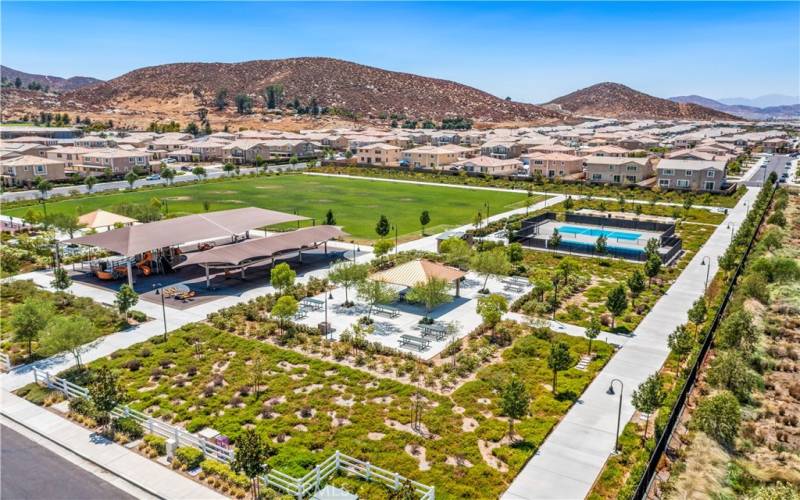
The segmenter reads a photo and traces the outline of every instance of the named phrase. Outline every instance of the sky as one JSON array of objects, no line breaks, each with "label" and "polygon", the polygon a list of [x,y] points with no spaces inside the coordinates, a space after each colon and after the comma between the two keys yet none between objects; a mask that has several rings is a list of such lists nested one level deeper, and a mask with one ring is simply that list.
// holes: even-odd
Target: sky
[{"label": "sky", "polygon": [[393,3],[383,2],[266,3],[256,2],[12,2],[4,0],[0,4],[0,63],[22,71],[68,77],[78,75],[109,79],[140,67],[177,62],[228,62],[306,56],[334,57],[386,69],[452,80],[522,102],[542,102],[602,81],[614,81],[660,97],[695,94],[713,98],[752,97],[768,94],[800,95],[800,2],[677,2],[506,3],[496,2]]}]

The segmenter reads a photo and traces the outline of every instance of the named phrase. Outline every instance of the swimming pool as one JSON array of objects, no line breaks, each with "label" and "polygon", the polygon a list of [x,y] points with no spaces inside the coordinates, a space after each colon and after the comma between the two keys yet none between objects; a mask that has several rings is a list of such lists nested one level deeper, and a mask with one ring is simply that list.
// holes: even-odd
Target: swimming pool
[{"label": "swimming pool", "polygon": [[558,226],[558,231],[563,234],[580,235],[592,236],[597,237],[604,236],[610,240],[617,240],[634,241],[641,238],[641,234],[631,232],[582,227],[566,225]]}]

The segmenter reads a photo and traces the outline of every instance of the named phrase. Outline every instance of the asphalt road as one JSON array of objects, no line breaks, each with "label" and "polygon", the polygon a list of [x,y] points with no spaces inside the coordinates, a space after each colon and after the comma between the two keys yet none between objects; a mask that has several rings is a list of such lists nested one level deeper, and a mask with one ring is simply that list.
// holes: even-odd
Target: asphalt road
[{"label": "asphalt road", "polygon": [[786,155],[772,155],[767,161],[765,167],[759,168],[754,172],[752,176],[745,181],[745,185],[752,187],[760,187],[766,178],[774,171],[779,178],[785,171],[786,162],[792,160],[792,158]]},{"label": "asphalt road", "polygon": [[5,426],[0,426],[0,460],[2,464],[0,475],[0,497],[4,500],[125,500],[135,498],[104,481],[93,474],[73,464]]},{"label": "asphalt road", "polygon": [[[40,198],[40,193],[35,190],[4,192],[0,198],[4,202]],[[130,187],[126,181],[103,182],[96,184],[93,188],[93,192],[126,190]],[[49,192],[48,197],[57,194],[68,195],[71,191],[76,190],[82,193],[88,192],[85,185],[70,185],[56,187]],[[217,165],[206,166],[207,178],[210,179],[221,177],[227,175],[222,169],[222,164]],[[188,172],[183,175],[177,176],[172,181],[176,184],[190,182],[197,180],[196,176]],[[140,179],[134,183],[134,188],[150,185],[162,185],[166,184],[166,180],[159,180],[149,181],[145,179]],[[286,169],[301,169],[305,167],[305,163],[298,163],[293,167],[289,164],[268,166],[268,170],[272,171],[279,168]],[[241,174],[247,174],[255,170],[251,167],[247,167],[240,170]]]}]

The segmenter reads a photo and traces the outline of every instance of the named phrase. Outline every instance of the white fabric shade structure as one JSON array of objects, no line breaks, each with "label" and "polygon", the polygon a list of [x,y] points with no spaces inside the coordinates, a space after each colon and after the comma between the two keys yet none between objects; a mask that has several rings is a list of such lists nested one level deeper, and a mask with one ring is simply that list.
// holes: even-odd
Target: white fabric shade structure
[{"label": "white fabric shade structure", "polygon": [[96,210],[80,216],[78,220],[80,224],[91,229],[95,229],[114,226],[118,224],[129,225],[138,221],[132,218],[110,212],[100,209]]},{"label": "white fabric shade structure", "polygon": [[466,274],[465,272],[453,267],[423,259],[419,259],[404,263],[383,271],[376,272],[369,276],[370,280],[379,281],[391,284],[404,286],[409,288],[427,283],[434,278],[447,281],[449,283],[455,282],[456,286],[456,294],[458,297],[458,283]]}]

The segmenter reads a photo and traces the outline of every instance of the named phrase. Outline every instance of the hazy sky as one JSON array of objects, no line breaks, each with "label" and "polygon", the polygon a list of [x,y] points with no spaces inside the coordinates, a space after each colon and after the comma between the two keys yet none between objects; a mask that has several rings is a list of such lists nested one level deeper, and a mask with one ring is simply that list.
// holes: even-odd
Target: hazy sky
[{"label": "hazy sky", "polygon": [[800,3],[692,3],[572,2],[550,3],[289,3],[43,2],[11,2],[2,0],[1,63],[26,72],[65,76],[82,75],[108,79],[140,67],[175,62],[228,62],[302,56],[329,56],[388,69],[454,80],[515,100],[541,102],[601,81],[615,81],[661,97],[694,93],[714,98],[800,93]]}]

